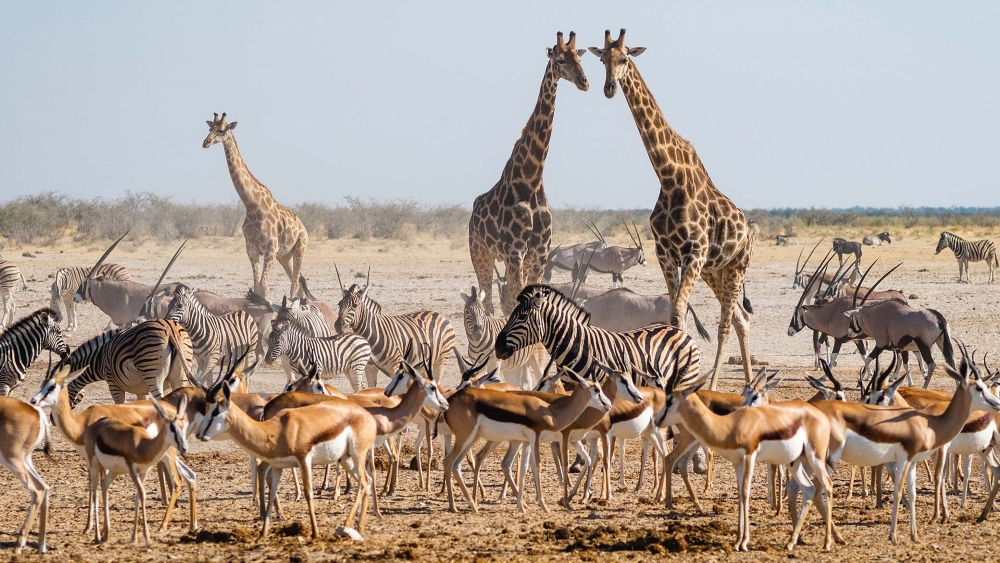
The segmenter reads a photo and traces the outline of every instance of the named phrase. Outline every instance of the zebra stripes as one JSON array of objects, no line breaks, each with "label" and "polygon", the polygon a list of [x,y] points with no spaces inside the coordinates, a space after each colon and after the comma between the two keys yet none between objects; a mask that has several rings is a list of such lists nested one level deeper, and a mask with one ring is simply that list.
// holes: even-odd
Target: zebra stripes
[{"label": "zebra stripes", "polygon": [[[62,321],[62,308],[66,310],[67,329],[77,329],[76,305],[74,297],[90,269],[79,267],[67,267],[58,269],[54,275],[54,280],[50,288],[50,307],[57,312],[57,321]],[[130,273],[126,267],[116,264],[106,263],[99,266],[94,276],[103,276],[108,279],[127,281],[132,279]],[[61,302],[63,307],[59,307]]]},{"label": "zebra stripes", "polygon": [[0,318],[0,328],[6,326],[8,322],[13,322],[16,309],[16,305],[13,298],[13,293],[17,287],[17,282],[20,281],[22,291],[27,291],[27,286],[24,277],[19,268],[15,263],[0,259],[0,299],[3,303],[3,314]]},{"label": "zebra stripes", "polygon": [[367,388],[364,377],[366,367],[372,356],[371,346],[365,338],[354,334],[337,334],[326,337],[312,337],[290,321],[274,319],[271,324],[271,331],[268,338],[268,351],[265,357],[265,363],[271,364],[281,357],[289,383],[292,382],[292,366],[310,363],[320,365],[324,373],[335,375],[341,374],[345,376],[354,391]]},{"label": "zebra stripes", "polygon": [[55,317],[56,312],[48,308],[43,308],[17,321],[0,334],[0,395],[8,395],[25,377],[25,371],[37,357],[43,349],[52,351],[63,357],[69,355],[69,350]]},{"label": "zebra stripes", "polygon": [[485,293],[473,285],[470,294],[460,293],[465,303],[463,313],[465,330],[468,341],[468,357],[472,365],[476,365],[484,358],[492,356],[487,367],[491,369],[499,363],[500,368],[510,384],[524,388],[533,388],[528,371],[529,364],[540,377],[542,371],[538,363],[535,347],[527,347],[517,350],[510,358],[498,362],[494,352],[496,337],[507,322],[506,318],[488,315],[483,304]]},{"label": "zebra stripes", "polygon": [[203,304],[194,297],[194,291],[186,287],[178,287],[168,307],[168,311],[165,317],[182,325],[190,336],[194,349],[194,354],[198,364],[198,371],[201,377],[209,377],[214,370],[220,368],[225,372],[232,371],[239,360],[245,356],[243,366],[250,366],[255,362],[259,336],[257,325],[249,314],[241,310],[234,311],[221,315],[215,315],[208,311]]},{"label": "zebra stripes", "polygon": [[700,378],[700,351],[694,340],[679,328],[660,324],[626,332],[612,332],[589,325],[589,314],[561,292],[547,285],[530,285],[518,295],[518,304],[497,337],[496,347],[497,355],[502,359],[511,357],[517,350],[542,342],[557,365],[586,377],[594,377],[604,372],[595,364],[599,362],[617,371],[642,374],[658,379],[665,384],[678,377],[678,388],[682,388]]},{"label": "zebra stripes", "polygon": [[284,296],[281,307],[277,309],[274,322],[289,322],[308,336],[319,337],[327,337],[337,334],[326,322],[322,313],[317,306],[309,304],[303,304],[300,298],[294,298],[290,300]]},{"label": "zebra stripes", "polygon": [[969,262],[986,261],[989,268],[989,276],[988,283],[994,283],[995,267],[1000,266],[998,262],[995,243],[987,239],[975,241],[967,241],[949,232],[942,232],[934,254],[938,254],[946,248],[951,249],[959,263],[959,283],[963,283],[963,272],[966,283],[971,283],[968,270]]},{"label": "zebra stripes", "polygon": [[193,349],[191,340],[186,331],[179,323],[164,319],[151,319],[128,329],[115,329],[103,333],[83,343],[61,362],[55,366],[56,371],[68,362],[73,371],[87,367],[87,371],[72,381],[67,388],[71,404],[74,408],[82,398],[80,394],[85,387],[95,382],[106,381],[114,403],[125,403],[126,393],[132,393],[142,400],[147,394],[159,399],[163,396],[165,383],[173,390],[183,385],[183,376],[190,375],[190,366],[193,360]]},{"label": "zebra stripes", "polygon": [[[368,340],[372,350],[372,360],[381,371],[390,376],[394,375],[400,361],[404,359],[411,363],[419,363],[422,349],[432,360],[432,374],[439,374],[454,350],[456,343],[455,333],[449,320],[438,312],[423,311],[400,315],[386,315],[381,312],[381,305],[367,297],[368,287],[360,288],[355,284],[344,290],[344,297],[339,303],[339,316],[335,328],[339,333],[348,329]],[[413,344],[409,358],[405,356],[409,344]],[[374,386],[373,381],[369,379],[370,386]]]}]

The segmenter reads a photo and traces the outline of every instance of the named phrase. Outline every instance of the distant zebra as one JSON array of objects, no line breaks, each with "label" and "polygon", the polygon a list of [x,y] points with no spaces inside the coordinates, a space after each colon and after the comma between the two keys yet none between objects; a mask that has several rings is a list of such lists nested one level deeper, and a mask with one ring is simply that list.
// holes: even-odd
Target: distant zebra
[{"label": "distant zebra", "polygon": [[3,314],[0,318],[0,328],[6,326],[8,322],[13,322],[16,309],[16,305],[13,298],[13,292],[17,287],[17,282],[20,281],[22,291],[27,291],[27,286],[23,275],[17,265],[12,262],[0,259],[0,299],[3,303]]},{"label": "distant zebra", "polygon": [[529,367],[541,378],[543,369],[540,364],[538,347],[529,347],[518,350],[512,357],[501,362],[496,358],[494,349],[496,337],[506,323],[506,318],[488,315],[483,304],[485,292],[472,285],[470,294],[459,292],[465,304],[463,312],[465,330],[468,341],[468,358],[472,365],[478,365],[485,357],[490,357],[486,369],[492,371],[498,364],[508,383],[524,389],[534,389],[534,384],[528,371]]},{"label": "distant zebra", "polygon": [[185,328],[191,339],[200,377],[211,380],[213,372],[221,367],[224,374],[235,370],[235,363],[243,359],[243,368],[255,364],[259,336],[257,325],[249,314],[242,310],[232,311],[219,316],[208,311],[203,304],[194,297],[194,291],[186,287],[178,287],[169,305],[165,318],[175,321]]},{"label": "distant zebra", "polygon": [[884,231],[874,236],[868,235],[864,236],[862,242],[866,246],[881,246],[884,244],[891,244],[890,232]]},{"label": "distant zebra", "polygon": [[[441,374],[456,345],[456,337],[450,321],[443,315],[437,312],[423,311],[400,315],[386,315],[381,312],[381,305],[366,296],[370,285],[361,288],[355,283],[344,290],[343,298],[339,303],[339,317],[335,328],[339,333],[349,329],[368,340],[372,349],[372,360],[377,368],[390,377],[394,375],[400,361],[405,359],[413,365],[422,359],[420,355],[426,344],[430,348],[429,355],[433,362],[432,373],[437,375]],[[376,387],[377,370],[367,369],[368,387]],[[405,354],[408,347],[412,349],[409,357]]]},{"label": "distant zebra", "polygon": [[191,340],[186,331],[179,323],[164,319],[150,319],[128,329],[114,329],[103,333],[83,343],[52,369],[57,370],[68,363],[73,371],[88,366],[87,371],[72,381],[67,388],[71,404],[74,408],[82,399],[80,393],[87,385],[105,380],[114,403],[125,403],[126,393],[131,393],[143,400],[148,394],[159,399],[164,395],[164,391],[182,387],[184,376],[191,377],[191,365],[193,361],[193,349]]},{"label": "distant zebra", "polygon": [[355,334],[337,334],[326,337],[313,337],[302,331],[299,327],[287,320],[274,319],[271,324],[271,329],[268,339],[268,349],[264,363],[273,364],[280,356],[289,384],[293,381],[292,371],[299,362],[317,364],[326,375],[345,375],[354,392],[367,388],[364,376],[367,364],[371,361],[371,347],[366,339]]},{"label": "distant zebra", "polygon": [[598,363],[617,371],[642,374],[656,379],[665,386],[674,378],[683,378],[677,383],[682,388],[700,378],[700,350],[693,339],[677,327],[659,324],[625,332],[612,332],[590,325],[590,315],[585,310],[556,289],[545,285],[529,285],[518,295],[518,303],[501,332],[497,335],[496,350],[500,359],[510,358],[516,351],[541,342],[559,367],[570,370],[585,377],[594,378],[603,373]]},{"label": "distant zebra", "polygon": [[[50,307],[57,312],[57,321],[63,321],[62,308],[66,310],[67,329],[71,331],[76,329],[78,325],[76,313],[76,303],[73,298],[91,268],[67,267],[58,269],[54,275],[54,280],[50,289]],[[110,263],[106,263],[98,266],[95,276],[103,276],[107,279],[123,281],[128,281],[132,279],[130,272],[124,266]]]},{"label": "distant zebra", "polygon": [[988,283],[993,283],[995,267],[999,265],[997,260],[996,246],[993,241],[986,239],[975,241],[967,241],[949,232],[942,232],[934,254],[938,254],[947,247],[952,250],[959,264],[959,283],[963,283],[963,271],[966,283],[971,283],[968,268],[969,262],[986,261],[989,268],[989,276]]},{"label": "distant zebra", "polygon": [[0,334],[0,395],[7,395],[24,380],[26,370],[38,356],[42,350],[48,350],[56,353],[62,357],[69,356],[69,349],[60,330],[55,311],[48,308],[43,308],[15,322]]}]

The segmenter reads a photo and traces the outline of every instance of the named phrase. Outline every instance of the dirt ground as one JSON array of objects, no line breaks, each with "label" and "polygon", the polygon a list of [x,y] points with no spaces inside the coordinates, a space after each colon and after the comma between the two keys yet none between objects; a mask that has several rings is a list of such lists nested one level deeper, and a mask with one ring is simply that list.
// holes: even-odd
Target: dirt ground
[{"label": "dirt ground", "polygon": [[[502,481],[496,454],[484,474],[488,499],[476,517],[459,501],[459,514],[448,513],[446,499],[436,494],[442,473],[434,471],[434,493],[418,491],[415,471],[402,470],[396,495],[382,500],[383,521],[370,520],[363,544],[332,537],[332,531],[342,521],[351,499],[331,500],[327,493],[316,503],[323,539],[309,542],[305,503],[292,501],[287,483],[282,492],[288,517],[267,542],[254,543],[259,526],[250,496],[246,456],[230,442],[204,444],[193,440],[188,462],[198,473],[200,534],[187,534],[187,500],[185,494],[168,530],[155,536],[150,548],[127,545],[132,513],[132,485],[122,478],[112,487],[112,539],[97,547],[82,532],[86,518],[85,465],[65,439],[54,430],[52,456],[35,453],[36,465],[52,488],[49,539],[52,556],[80,561],[115,560],[280,560],[303,561],[403,559],[414,560],[642,560],[664,555],[703,561],[742,558],[732,552],[737,506],[733,470],[725,460],[717,463],[714,487],[702,498],[710,514],[696,515],[678,480],[674,483],[675,513],[651,501],[653,481],[648,478],[639,494],[632,493],[637,477],[639,443],[628,443],[624,488],[619,487],[614,469],[614,500],[580,505],[571,513],[557,505],[558,490],[551,459],[544,455],[543,488],[550,509],[547,514],[531,503],[522,515],[509,497],[503,505],[493,504]],[[390,313],[432,308],[450,317],[465,351],[459,292],[475,282],[464,242],[416,239],[408,242],[339,240],[311,242],[305,268],[313,292],[331,302],[337,301],[334,260],[346,282],[362,283],[367,266],[372,265],[372,296]],[[951,496],[952,523],[930,525],[932,490],[922,471],[918,474],[917,527],[923,543],[909,543],[905,509],[900,511],[899,547],[887,543],[889,508],[875,509],[872,497],[846,500],[848,468],[842,465],[835,476],[836,495],[834,516],[849,544],[821,553],[822,529],[815,510],[794,557],[824,560],[958,560],[1000,557],[1000,514],[981,526],[973,523],[986,498],[977,468],[968,508],[960,509],[957,496]],[[956,285],[957,265],[949,251],[934,257],[935,233],[894,233],[891,247],[865,248],[865,264],[878,257],[874,272],[880,274],[901,260],[905,264],[884,284],[916,295],[915,304],[940,310],[950,321],[953,335],[979,351],[997,351],[1000,335],[995,328],[1000,285],[985,285],[986,266],[972,264],[972,285]],[[810,395],[802,376],[812,372],[811,336],[805,331],[791,338],[785,333],[799,292],[790,288],[798,248],[775,248],[767,237],[757,247],[746,287],[754,306],[751,343],[754,357],[780,369],[785,381],[776,394],[780,399]],[[170,278],[223,294],[238,295],[247,290],[250,273],[241,238],[191,240]],[[43,248],[6,248],[4,256],[21,264],[30,290],[17,295],[20,316],[48,303],[50,276],[58,267],[93,264],[104,248],[68,245]],[[785,560],[784,545],[791,530],[787,510],[775,518],[764,503],[763,467],[758,468],[752,510],[752,558]],[[152,284],[176,246],[149,242],[136,246],[125,242],[110,260],[127,265],[137,280]],[[0,471],[0,485],[9,492],[0,498],[0,554],[13,558],[12,548],[28,496],[8,471]],[[628,271],[626,285],[643,294],[663,293],[664,284],[654,259],[649,266]],[[108,319],[92,305],[80,306],[81,328],[67,337],[72,347],[99,332]],[[706,286],[699,282],[691,302],[712,334],[720,311]],[[285,374],[269,367],[253,378],[252,392],[278,392]],[[45,364],[43,355],[13,394],[25,400],[39,389]],[[150,521],[154,531],[164,511],[152,474],[148,480]],[[842,355],[838,373],[851,382],[862,362],[856,354]],[[736,391],[743,383],[738,366],[726,366],[719,388]],[[88,387],[85,404],[110,402],[106,387]],[[288,288],[283,274],[271,275],[272,294]],[[452,361],[442,379],[446,387],[455,383],[459,372]],[[702,343],[704,356],[712,358],[716,343]],[[734,337],[727,348],[727,356],[739,354]],[[950,384],[942,375],[932,385],[946,389]],[[611,280],[594,275],[590,283],[609,285]],[[799,234],[803,243],[821,238]],[[344,379],[335,382],[343,390],[349,389]]]}]

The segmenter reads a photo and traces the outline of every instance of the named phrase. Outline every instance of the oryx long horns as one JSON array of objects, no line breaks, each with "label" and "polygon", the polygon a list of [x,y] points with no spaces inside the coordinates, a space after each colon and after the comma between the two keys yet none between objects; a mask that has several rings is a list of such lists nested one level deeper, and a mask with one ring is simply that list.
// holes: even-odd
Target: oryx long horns
[{"label": "oryx long horns", "polygon": [[[883,281],[886,277],[903,264],[901,262],[893,267],[879,278],[866,293],[860,304],[855,304],[858,291],[861,285],[861,281],[855,290],[854,295],[854,299],[851,301],[855,308],[863,306],[867,299],[875,289],[877,285]],[[877,260],[875,260],[866,271],[861,280],[865,277]]]},{"label": "oryx long horns", "polygon": [[124,234],[120,237],[108,248],[97,262],[91,269],[86,276],[89,280],[93,275],[104,262],[117,245],[131,232],[127,230]]},{"label": "oryx long horns", "polygon": [[596,224],[592,222],[588,223],[585,219],[583,222],[597,239],[597,241],[602,243],[603,245],[607,246],[605,239]]},{"label": "oryx long horns", "polygon": [[800,253],[797,260],[796,269],[796,276],[802,272],[805,268],[809,260],[815,251],[823,241],[825,239],[821,239],[811,251],[809,255],[807,255],[805,262],[802,263],[800,268],[799,261],[805,248],[800,249]]},{"label": "oryx long horns", "polygon": [[172,266],[175,262],[184,248],[189,239],[185,239],[179,247],[165,268],[146,300],[151,300],[156,293]]},{"label": "oryx long horns", "polygon": [[635,227],[635,236],[629,228],[628,224],[622,218],[623,225],[626,229],[626,231],[629,235],[635,247],[641,250],[642,248],[641,237],[635,224],[633,220],[632,223],[634,229]]}]

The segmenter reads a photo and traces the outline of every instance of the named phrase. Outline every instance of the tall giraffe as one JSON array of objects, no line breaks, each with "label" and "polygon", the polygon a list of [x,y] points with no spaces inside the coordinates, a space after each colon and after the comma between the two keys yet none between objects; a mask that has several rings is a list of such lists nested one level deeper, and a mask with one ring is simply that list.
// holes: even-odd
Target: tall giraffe
[{"label": "tall giraffe", "polygon": [[492,294],[494,262],[505,262],[507,285],[501,296],[501,307],[506,314],[513,310],[519,292],[526,285],[541,282],[551,234],[552,219],[542,181],[544,165],[552,132],[556,91],[560,78],[570,81],[585,92],[589,86],[579,59],[585,50],[575,50],[576,37],[571,30],[568,43],[564,42],[562,31],[557,34],[556,46],[547,49],[548,60],[535,107],[503,170],[501,177],[492,189],[475,199],[469,226],[469,241],[471,258],[480,287],[485,291],[484,305],[489,315],[494,313]]},{"label": "tall giraffe", "polygon": [[216,112],[214,120],[207,121],[209,132],[203,143],[204,149],[219,142],[223,144],[230,175],[238,195],[246,209],[246,217],[242,227],[247,253],[252,267],[255,291],[266,298],[268,294],[269,274],[275,260],[279,262],[291,281],[290,297],[299,297],[301,269],[308,242],[308,232],[297,215],[276,201],[269,189],[253,176],[242,158],[232,131],[238,122],[227,123],[225,113],[220,117]]},{"label": "tall giraffe", "polygon": [[606,68],[605,97],[613,98],[620,84],[660,184],[660,194],[650,217],[651,230],[655,238],[656,251],[672,302],[671,323],[684,329],[684,312],[695,283],[700,274],[722,305],[718,333],[718,348],[712,375],[711,388],[715,390],[723,353],[729,337],[731,325],[735,327],[742,354],[745,379],[750,382],[749,323],[748,311],[737,301],[750,262],[754,241],[743,212],[715,187],[693,146],[669,126],[632,59],[645,51],[644,47],[626,48],[625,30],[621,29],[618,40],[612,41],[610,32],[606,31],[604,48],[590,47],[591,51],[600,58]]}]

